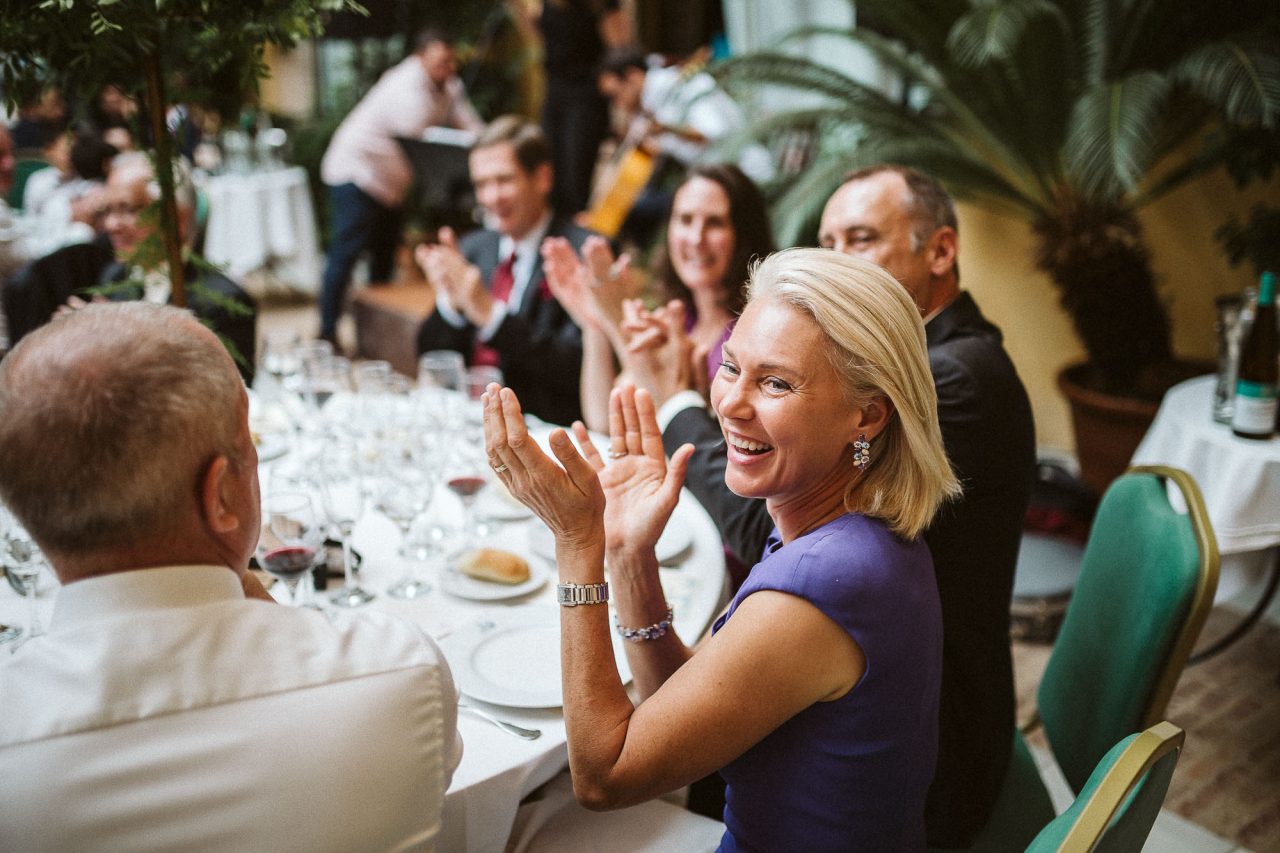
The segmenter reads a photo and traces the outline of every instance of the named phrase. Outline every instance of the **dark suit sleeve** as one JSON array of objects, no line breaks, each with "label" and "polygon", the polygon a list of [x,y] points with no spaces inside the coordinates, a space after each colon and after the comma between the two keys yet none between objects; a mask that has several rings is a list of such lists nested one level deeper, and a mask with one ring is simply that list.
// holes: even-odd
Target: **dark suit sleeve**
[{"label": "dark suit sleeve", "polygon": [[725,544],[740,561],[751,567],[760,560],[767,538],[774,525],[763,500],[743,498],[731,492],[725,484],[727,461],[722,434],[713,417],[703,409],[689,408],[677,413],[663,433],[664,449],[669,455],[685,443],[692,443],[696,449],[689,462],[685,485],[709,514],[720,531]]}]

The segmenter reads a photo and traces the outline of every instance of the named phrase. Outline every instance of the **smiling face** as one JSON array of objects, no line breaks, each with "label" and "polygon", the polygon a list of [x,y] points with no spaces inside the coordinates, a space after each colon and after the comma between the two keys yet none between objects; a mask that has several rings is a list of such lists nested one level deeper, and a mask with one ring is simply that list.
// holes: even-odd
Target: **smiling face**
[{"label": "smiling face", "polygon": [[730,199],[719,183],[704,177],[694,177],[682,185],[675,195],[668,230],[668,249],[673,267],[681,282],[693,292],[706,291],[718,292],[723,290],[725,277],[735,250],[736,238],[730,215]]},{"label": "smiling face", "polygon": [[[949,228],[939,228],[925,245],[913,250],[912,223],[908,206],[908,187],[902,175],[892,172],[883,172],[843,184],[831,197],[824,209],[819,230],[820,246],[881,265],[903,285],[923,314],[928,314],[950,295],[938,282],[940,276],[950,273],[954,263],[954,232]],[[946,258],[940,257],[939,249],[950,250]]]},{"label": "smiling face", "polygon": [[442,87],[456,72],[457,67],[455,51],[448,43],[440,41],[430,42],[419,54],[420,61],[430,80],[437,88]]},{"label": "smiling face", "polygon": [[749,303],[724,347],[724,361],[712,384],[711,402],[718,415],[727,446],[726,485],[739,496],[765,498],[780,528],[778,511],[825,519],[842,511],[843,495],[853,476],[851,444],[869,423],[862,410],[851,405],[841,382],[827,355],[828,340],[813,319],[782,301],[768,298]]},{"label": "smiling face", "polygon": [[469,156],[469,167],[476,198],[493,220],[496,230],[517,240],[527,235],[548,210],[547,199],[552,183],[551,165],[544,163],[529,171],[524,170],[517,159],[514,144],[505,141],[472,150]]}]

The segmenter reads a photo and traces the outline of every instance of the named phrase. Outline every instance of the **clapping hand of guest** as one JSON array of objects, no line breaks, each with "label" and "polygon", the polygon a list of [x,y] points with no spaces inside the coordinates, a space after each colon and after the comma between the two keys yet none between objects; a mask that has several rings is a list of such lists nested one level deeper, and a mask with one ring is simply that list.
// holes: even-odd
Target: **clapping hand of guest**
[{"label": "clapping hand of guest", "polygon": [[553,294],[580,327],[593,327],[599,329],[618,347],[624,345],[618,331],[623,318],[622,304],[632,287],[628,254],[615,259],[606,241],[598,236],[591,236],[583,243],[581,259],[566,238],[551,237],[544,240],[541,250],[548,284]]},{"label": "clapping hand of guest", "polygon": [[456,233],[446,226],[438,232],[439,243],[433,245],[425,244],[418,246],[415,251],[415,259],[433,287],[443,292],[450,305],[465,316],[473,324],[482,325],[488,320],[492,305],[492,298],[485,288],[479,268],[468,262],[458,249]]},{"label": "clapping hand of guest", "polygon": [[68,315],[92,303],[102,303],[108,301],[102,294],[95,294],[90,300],[86,300],[74,295],[69,296],[66,303],[59,306],[54,313],[54,317],[60,317]]},{"label": "clapping hand of guest", "polygon": [[587,462],[597,475],[605,496],[604,520],[607,550],[611,553],[652,552],[678,500],[693,447],[687,444],[679,448],[667,464],[653,400],[646,391],[627,384],[613,390],[610,397],[610,449],[607,463],[591,441],[584,425],[578,421],[573,426],[576,439]]},{"label": "clapping hand of guest", "polygon": [[694,368],[695,355],[694,346],[685,331],[686,319],[684,304],[678,300],[673,300],[666,305],[651,312],[645,310],[636,300],[627,303],[622,327],[629,341],[623,357],[623,368],[631,379],[640,387],[646,390],[656,405],[660,406],[677,393],[689,389],[699,390],[698,373]]},{"label": "clapping hand of guest", "polygon": [[482,397],[485,447],[489,463],[510,493],[545,522],[557,539],[557,547],[586,550],[603,544],[605,498],[595,471],[574,448],[568,434],[562,429],[555,429],[550,436],[550,446],[560,465],[552,461],[529,435],[517,396],[509,389],[490,384]]}]

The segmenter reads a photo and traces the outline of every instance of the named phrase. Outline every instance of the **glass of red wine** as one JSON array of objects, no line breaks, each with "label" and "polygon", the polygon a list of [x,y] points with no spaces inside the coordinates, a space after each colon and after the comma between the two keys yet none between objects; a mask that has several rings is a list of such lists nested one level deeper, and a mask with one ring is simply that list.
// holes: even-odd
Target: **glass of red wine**
[{"label": "glass of red wine", "polygon": [[290,594],[290,602],[294,607],[303,604],[304,598],[298,591],[300,581],[309,577],[323,543],[324,527],[309,496],[302,493],[283,492],[270,495],[264,504],[264,520],[256,557],[263,569],[285,584]]},{"label": "glass of red wine", "polygon": [[459,499],[464,513],[461,528],[461,551],[470,550],[476,540],[488,534],[488,528],[478,521],[475,511],[476,500],[489,482],[488,465],[481,449],[464,442],[455,451],[445,471],[444,484]]}]

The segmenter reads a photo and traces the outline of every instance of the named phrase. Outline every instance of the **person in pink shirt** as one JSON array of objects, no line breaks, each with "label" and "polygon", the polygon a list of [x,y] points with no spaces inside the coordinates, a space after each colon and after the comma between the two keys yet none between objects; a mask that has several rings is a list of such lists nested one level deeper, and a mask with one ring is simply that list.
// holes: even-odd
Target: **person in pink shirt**
[{"label": "person in pink shirt", "polygon": [[456,74],[456,59],[450,40],[438,30],[427,29],[417,37],[415,52],[387,71],[342,122],[332,139],[321,164],[321,178],[329,188],[332,216],[332,230],[321,294],[321,337],[333,341],[353,266],[362,252],[370,251],[370,281],[381,282],[390,279],[394,251],[400,237],[401,207],[414,178],[410,164],[394,138],[419,136],[428,126],[444,126],[477,132],[485,126],[468,100],[463,83]]}]

